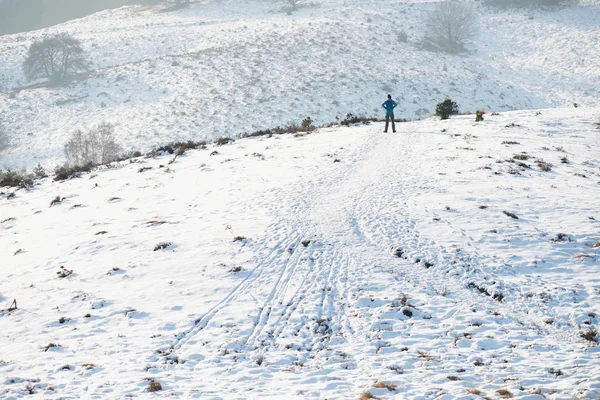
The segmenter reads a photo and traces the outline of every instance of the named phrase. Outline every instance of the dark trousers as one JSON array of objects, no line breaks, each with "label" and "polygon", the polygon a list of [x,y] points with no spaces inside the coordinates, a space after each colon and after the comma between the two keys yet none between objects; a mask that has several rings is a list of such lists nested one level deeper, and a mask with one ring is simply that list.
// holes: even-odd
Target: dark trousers
[{"label": "dark trousers", "polygon": [[395,132],[396,132],[395,126],[394,115],[393,113],[389,114],[386,114],[386,119],[385,130],[383,131],[387,132],[388,130],[389,122],[391,118],[392,127],[392,131]]}]

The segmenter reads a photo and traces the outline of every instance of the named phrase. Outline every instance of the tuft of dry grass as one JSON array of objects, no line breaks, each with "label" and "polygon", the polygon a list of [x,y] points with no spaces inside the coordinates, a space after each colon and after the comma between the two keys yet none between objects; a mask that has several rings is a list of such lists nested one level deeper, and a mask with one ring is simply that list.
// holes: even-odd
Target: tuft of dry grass
[{"label": "tuft of dry grass", "polygon": [[598,242],[591,247],[593,248],[600,248],[600,241]]},{"label": "tuft of dry grass", "polygon": [[580,253],[578,253],[573,255],[574,258],[579,260],[589,258],[593,258],[593,256],[588,254]]},{"label": "tuft of dry grass", "polygon": [[523,161],[527,160],[531,157],[526,153],[524,152],[522,153],[513,155],[512,159]]},{"label": "tuft of dry grass", "polygon": [[481,390],[474,388],[467,388],[466,390],[468,394],[477,395],[481,395],[483,392]]},{"label": "tuft of dry grass", "polygon": [[447,379],[453,381],[459,381],[460,379],[460,378],[454,375],[449,375],[451,376],[447,376]]},{"label": "tuft of dry grass", "polygon": [[513,398],[513,397],[512,393],[505,389],[500,389],[495,392],[498,393],[501,398]]},{"label": "tuft of dry grass", "polygon": [[552,170],[552,165],[546,162],[542,159],[538,159],[537,162],[537,164],[540,170],[547,172]]},{"label": "tuft of dry grass", "polygon": [[384,388],[390,391],[395,391],[395,390],[397,387],[397,385],[381,381],[377,381],[374,385],[373,387],[375,388],[382,389]]},{"label": "tuft of dry grass", "polygon": [[366,400],[373,399],[377,399],[379,398],[373,395],[373,394],[368,391],[362,393],[358,400]]},{"label": "tuft of dry grass", "polygon": [[149,383],[149,386],[147,390],[149,392],[155,392],[160,391],[162,390],[162,386],[160,383],[153,380],[152,379]]},{"label": "tuft of dry grass", "polygon": [[598,337],[597,339],[598,332],[595,328],[591,328],[586,331],[580,333],[580,336],[584,339],[594,343],[598,343]]}]

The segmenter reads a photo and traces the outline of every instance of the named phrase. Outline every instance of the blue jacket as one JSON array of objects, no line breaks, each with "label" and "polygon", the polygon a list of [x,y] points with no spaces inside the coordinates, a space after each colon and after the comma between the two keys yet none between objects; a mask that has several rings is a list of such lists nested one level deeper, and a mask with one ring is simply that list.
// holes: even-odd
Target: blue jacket
[{"label": "blue jacket", "polygon": [[394,101],[390,99],[387,99],[382,105],[383,108],[386,109],[386,114],[390,115],[393,114],[395,106],[396,107],[397,107],[397,103]]}]

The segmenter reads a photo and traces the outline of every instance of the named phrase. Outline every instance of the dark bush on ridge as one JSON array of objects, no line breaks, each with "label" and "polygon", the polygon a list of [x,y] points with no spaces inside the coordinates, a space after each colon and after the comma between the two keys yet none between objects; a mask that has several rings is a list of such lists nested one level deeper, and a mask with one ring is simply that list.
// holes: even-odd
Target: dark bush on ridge
[{"label": "dark bush on ridge", "polygon": [[60,181],[69,179],[75,177],[79,176],[82,172],[90,172],[94,167],[93,163],[89,163],[84,165],[71,165],[66,163],[62,165],[55,168],[54,175],[54,181]]},{"label": "dark bush on ridge", "polygon": [[442,102],[437,104],[436,109],[436,115],[440,116],[442,120],[449,119],[450,115],[454,115],[458,114],[458,107],[457,103],[448,98]]},{"label": "dark bush on ridge", "polygon": [[0,187],[6,186],[9,187],[20,187],[25,188],[33,186],[33,177],[25,171],[21,172],[9,169],[5,171],[0,171]]}]

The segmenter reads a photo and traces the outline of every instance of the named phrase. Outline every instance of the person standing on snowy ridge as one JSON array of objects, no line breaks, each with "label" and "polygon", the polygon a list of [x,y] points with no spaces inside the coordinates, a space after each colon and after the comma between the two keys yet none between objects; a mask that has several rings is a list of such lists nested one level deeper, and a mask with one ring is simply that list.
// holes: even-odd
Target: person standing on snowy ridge
[{"label": "person standing on snowy ridge", "polygon": [[392,101],[392,96],[388,94],[388,98],[382,105],[382,106],[386,111],[386,121],[384,133],[387,133],[390,119],[391,119],[392,125],[392,130],[395,134],[396,130],[395,128],[394,113],[394,108],[397,107],[397,103],[393,100]]}]

